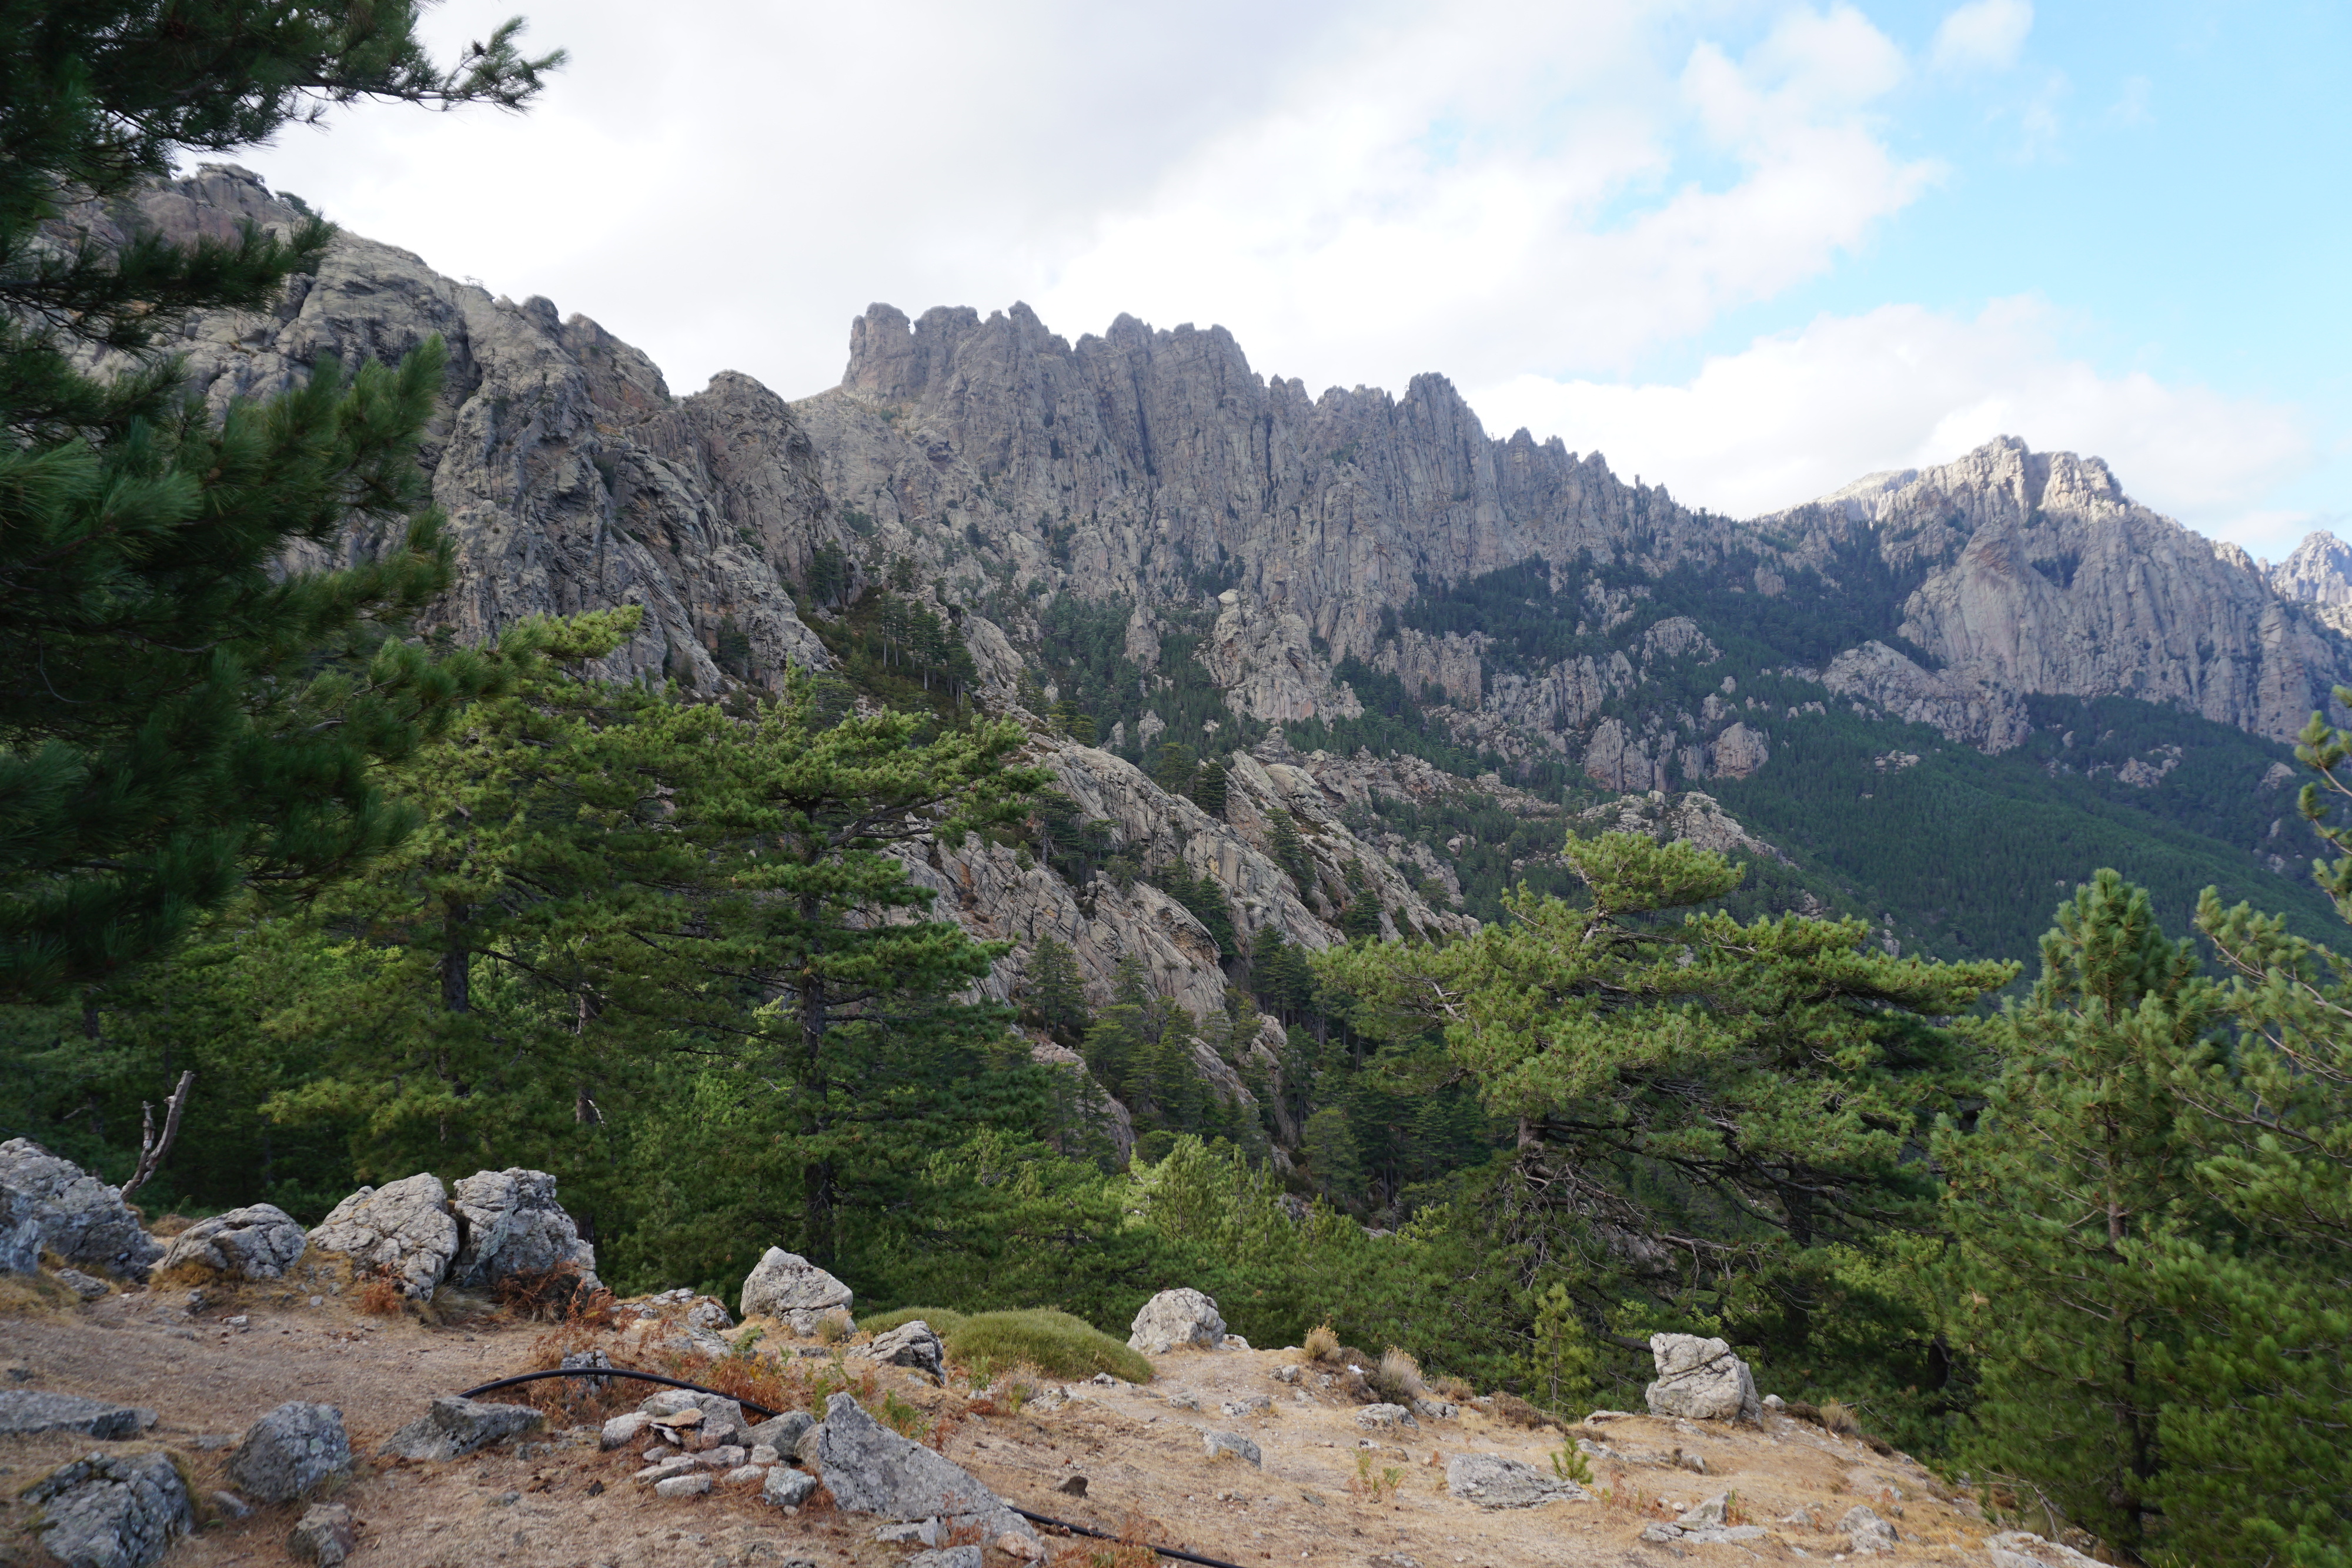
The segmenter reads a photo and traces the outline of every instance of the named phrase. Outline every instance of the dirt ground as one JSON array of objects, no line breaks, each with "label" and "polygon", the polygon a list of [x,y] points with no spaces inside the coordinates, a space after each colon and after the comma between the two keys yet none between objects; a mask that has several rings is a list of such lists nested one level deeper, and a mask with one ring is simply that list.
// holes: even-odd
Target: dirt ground
[{"label": "dirt ground", "polygon": [[[1768,1432],[1633,1416],[1528,1432],[1465,1406],[1459,1418],[1368,1435],[1355,1421],[1360,1406],[1322,1387],[1311,1364],[1294,1386],[1274,1375],[1300,1352],[1180,1353],[1157,1358],[1150,1385],[1075,1384],[1010,1416],[972,1413],[967,1390],[885,1368],[880,1388],[925,1407],[946,1430],[942,1448],[1020,1507],[1241,1564],[1353,1563],[1373,1568],[1480,1568],[1836,1560],[1846,1541],[1829,1527],[1859,1501],[1893,1521],[1903,1538],[1891,1562],[1983,1564],[1985,1525],[1920,1469],[1805,1423],[1770,1416]],[[785,1516],[746,1492],[665,1500],[631,1483],[635,1454],[599,1452],[591,1432],[555,1421],[534,1438],[442,1465],[374,1459],[383,1437],[423,1413],[427,1400],[524,1369],[544,1329],[530,1323],[364,1316],[334,1298],[233,1301],[189,1313],[184,1290],[121,1293],[64,1312],[0,1317],[0,1371],[10,1383],[152,1407],[161,1419],[142,1442],[110,1446],[75,1437],[0,1438],[0,1565],[45,1563],[17,1492],[58,1464],[100,1448],[169,1447],[205,1495],[222,1487],[232,1437],[253,1417],[289,1399],[324,1401],[341,1409],[360,1462],[331,1492],[361,1521],[357,1568],[709,1568],[809,1561],[823,1568],[884,1568],[914,1550],[875,1543],[872,1521],[821,1507]],[[1445,1495],[1444,1457],[1465,1452],[1497,1453],[1537,1465],[1578,1436],[1615,1453],[1590,1458],[1600,1500],[1490,1511]],[[303,1505],[289,1503],[231,1521],[215,1510],[164,1559],[173,1568],[293,1563],[285,1541]],[[1767,1526],[1767,1538],[1741,1543],[1644,1543],[1643,1526],[1727,1490],[1735,1495],[1733,1521]],[[1140,1554],[1058,1536],[1055,1568],[1145,1568]],[[1237,1431],[1260,1446],[1264,1466],[1203,1457],[1202,1431]],[[1217,1413],[1260,1395],[1273,1404],[1241,1418]],[[1806,1507],[1823,1528],[1776,1522]],[[1074,1473],[1087,1478],[1083,1497],[1059,1490]],[[615,1363],[637,1364],[613,1335]],[[992,1548],[988,1568],[1012,1568]]]}]

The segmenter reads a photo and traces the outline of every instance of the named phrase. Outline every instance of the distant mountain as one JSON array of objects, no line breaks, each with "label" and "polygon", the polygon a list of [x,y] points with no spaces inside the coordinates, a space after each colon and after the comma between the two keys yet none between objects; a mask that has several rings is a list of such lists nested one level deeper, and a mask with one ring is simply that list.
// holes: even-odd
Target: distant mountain
[{"label": "distant mountain", "polygon": [[[1122,956],[1140,956],[1188,1006],[1213,1006],[1265,926],[1311,947],[1339,939],[1346,916],[1406,936],[1495,916],[1507,882],[1566,887],[1555,850],[1571,822],[1707,834],[1756,867],[1741,906],[1851,910],[1895,945],[2026,956],[2061,888],[2105,863],[2147,882],[2176,927],[2208,883],[2322,928],[2331,918],[2302,872],[2316,845],[2291,808],[2289,737],[2352,672],[2352,559],[2324,535],[2271,570],[2129,500],[2103,463],[2000,439],[1939,468],[1874,476],[1806,506],[1746,522],[1689,508],[1554,439],[1492,438],[1444,377],[1417,376],[1402,396],[1260,377],[1223,329],[1157,330],[1129,318],[1071,343],[1029,311],[867,309],[839,386],[793,403],[732,372],[679,399],[644,354],[543,299],[497,299],[387,246],[348,236],[273,315],[204,321],[186,345],[193,377],[213,400],[288,385],[324,351],[393,355],[438,331],[452,348],[447,411],[427,455],[461,563],[440,622],[478,638],[525,615],[641,602],[647,622],[611,673],[667,678],[704,697],[774,685],[787,663],[831,672],[869,702],[939,700],[899,672],[910,625],[936,626],[986,704],[1031,716],[1100,853],[1024,866],[993,845],[931,857],[925,871],[974,928],[1020,943],[991,986],[1009,993],[1038,937],[1069,941],[1098,993]],[[295,219],[251,174],[216,165],[144,194],[138,214],[182,235]],[[1192,762],[1227,758],[1234,793],[1221,814],[1181,798]],[[1142,874],[1113,887],[1089,869],[1108,856]]]}]

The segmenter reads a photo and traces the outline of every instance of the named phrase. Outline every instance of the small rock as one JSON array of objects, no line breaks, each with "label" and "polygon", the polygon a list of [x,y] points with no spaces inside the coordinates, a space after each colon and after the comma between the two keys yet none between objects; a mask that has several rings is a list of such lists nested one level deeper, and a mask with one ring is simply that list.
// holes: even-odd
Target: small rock
[{"label": "small rock", "polygon": [[908,1559],[903,1568],[982,1568],[984,1555],[982,1546],[971,1544],[922,1552]]},{"label": "small rock", "polygon": [[1162,1354],[1181,1346],[1213,1350],[1222,1345],[1226,1327],[1213,1299],[1195,1290],[1184,1288],[1161,1291],[1147,1301],[1132,1322],[1129,1346],[1147,1354]]},{"label": "small rock", "polygon": [[64,1267],[57,1271],[57,1279],[86,1301],[96,1300],[109,1293],[110,1288],[105,1281],[79,1270]]},{"label": "small rock", "polygon": [[1247,1352],[1251,1350],[1251,1346],[1244,1337],[1237,1334],[1226,1333],[1219,1343],[1222,1349],[1234,1352]]},{"label": "small rock", "polygon": [[632,1479],[640,1485],[652,1485],[677,1476],[696,1473],[703,1469],[692,1457],[680,1455],[661,1459],[635,1472]]},{"label": "small rock", "polygon": [[767,1467],[750,1464],[744,1464],[730,1469],[720,1478],[724,1484],[733,1487],[740,1487],[763,1484],[767,1475]]},{"label": "small rock", "polygon": [[249,1325],[249,1317],[245,1314],[237,1314],[222,1320],[227,1327],[242,1331]]},{"label": "small rock", "polygon": [[194,1511],[186,1490],[168,1454],[153,1453],[119,1458],[97,1452],[56,1469],[22,1493],[22,1500],[40,1506],[38,1531],[44,1548],[69,1568],[144,1568],[161,1559],[173,1539],[194,1528]]},{"label": "small rock", "polygon": [[1216,1431],[1203,1432],[1205,1456],[1213,1461],[1229,1454],[1255,1467],[1262,1467],[1262,1455],[1259,1447],[1252,1440],[1238,1434]]},{"label": "small rock", "polygon": [[1855,1506],[1842,1518],[1837,1528],[1848,1534],[1850,1553],[1866,1554],[1893,1551],[1898,1536],[1892,1524],[1881,1518],[1866,1506]]},{"label": "small rock", "polygon": [[[1167,1403],[1173,1408],[1198,1412],[1201,1407],[1199,1397],[1194,1392],[1181,1390],[1168,1396]],[[1240,1414],[1237,1406],[1229,1406],[1230,1413]]]},{"label": "small rock", "polygon": [[1045,1556],[1045,1548],[1041,1542],[1009,1534],[998,1536],[993,1543],[999,1551],[1013,1558],[1022,1561],[1035,1561]]},{"label": "small rock", "polygon": [[297,1558],[319,1563],[322,1568],[340,1568],[355,1546],[355,1525],[348,1507],[339,1504],[319,1504],[310,1506],[288,1537],[289,1548]]},{"label": "small rock", "polygon": [[1996,1534],[1985,1542],[1991,1568],[2096,1568],[2095,1560],[2065,1545],[2051,1542],[2032,1532],[2013,1531]]},{"label": "small rock", "polygon": [[698,1299],[686,1313],[685,1321],[690,1328],[714,1333],[736,1327],[736,1321],[720,1300],[706,1296]]},{"label": "small rock", "polygon": [[778,1465],[768,1469],[761,1492],[761,1500],[781,1508],[797,1508],[815,1490],[818,1484],[816,1478],[803,1471]]},{"label": "small rock", "polygon": [[743,1318],[764,1316],[786,1321],[797,1335],[813,1334],[818,1322],[830,1312],[848,1313],[854,1299],[849,1287],[804,1258],[771,1247],[747,1278],[739,1301]]},{"label": "small rock", "polygon": [[474,1401],[455,1396],[434,1397],[425,1416],[394,1433],[378,1451],[382,1456],[423,1460],[445,1460],[467,1455],[490,1444],[544,1425],[545,1417],[540,1411],[522,1406]]},{"label": "small rock", "polygon": [[1704,1455],[1677,1447],[1673,1451],[1673,1458],[1676,1467],[1701,1475],[1710,1473]]},{"label": "small rock", "polygon": [[750,1445],[771,1445],[781,1456],[793,1453],[802,1437],[815,1422],[807,1412],[793,1411],[782,1414],[748,1428],[744,1438]]},{"label": "small rock", "polygon": [[1300,1380],[1303,1369],[1299,1365],[1293,1364],[1286,1364],[1274,1368],[1271,1375],[1274,1380],[1286,1385],[1297,1385]]},{"label": "small rock", "polygon": [[252,1505],[234,1492],[227,1490],[216,1490],[209,1494],[209,1500],[215,1511],[225,1518],[233,1521],[244,1519],[254,1511]]},{"label": "small rock", "polygon": [[694,1473],[670,1476],[653,1484],[657,1496],[667,1499],[704,1495],[712,1490],[713,1481],[709,1471],[698,1470]]},{"label": "small rock", "polygon": [[1055,1490],[1065,1494],[1081,1498],[1087,1494],[1088,1479],[1084,1474],[1074,1474],[1064,1480]]},{"label": "small rock", "polygon": [[1369,1568],[1423,1568],[1419,1560],[1408,1554],[1398,1552],[1372,1556],[1368,1561]]},{"label": "small rock", "polygon": [[1380,1403],[1362,1407],[1356,1412],[1356,1424],[1367,1429],[1375,1429],[1403,1426],[1417,1427],[1418,1423],[1411,1412],[1402,1406],[1389,1403]]},{"label": "small rock", "polygon": [[1810,1531],[1818,1531],[1821,1527],[1816,1514],[1811,1507],[1800,1506],[1789,1514],[1780,1518],[1778,1522]]},{"label": "small rock", "polygon": [[302,1255],[310,1241],[299,1223],[274,1205],[257,1204],[201,1219],[171,1239],[158,1267],[167,1270],[187,1265],[209,1270],[229,1280],[278,1281]]},{"label": "small rock", "polygon": [[1669,1542],[1679,1539],[1683,1532],[1678,1526],[1662,1521],[1654,1521],[1643,1528],[1639,1539],[1654,1543]]},{"label": "small rock", "polygon": [[600,1432],[600,1447],[606,1450],[626,1447],[635,1441],[650,1426],[652,1418],[641,1410],[614,1416],[604,1423]]},{"label": "small rock", "polygon": [[711,1446],[742,1441],[751,1430],[737,1402],[722,1396],[685,1390],[667,1389],[646,1399],[638,1409],[656,1418],[656,1424],[693,1428],[704,1436]]},{"label": "small rock", "polygon": [[252,1424],[227,1464],[227,1475],[241,1491],[263,1503],[278,1503],[297,1498],[351,1466],[352,1455],[340,1410],[326,1404],[295,1401],[275,1407]]},{"label": "small rock", "polygon": [[1701,1527],[1719,1527],[1727,1524],[1727,1514],[1729,1504],[1729,1493],[1722,1492],[1707,1499],[1685,1512],[1677,1522],[1686,1529]]},{"label": "small rock", "polygon": [[1458,1406],[1449,1402],[1416,1396],[1411,1406],[1417,1416],[1429,1420],[1452,1420],[1459,1416]]},{"label": "small rock", "polygon": [[885,1525],[874,1531],[874,1539],[879,1543],[898,1545],[918,1544],[929,1547],[937,1545],[941,1534],[941,1521],[937,1516]]},{"label": "small rock", "polygon": [[0,1435],[26,1436],[47,1432],[72,1432],[107,1440],[121,1440],[134,1437],[158,1419],[154,1412],[65,1394],[29,1389],[0,1389]]},{"label": "small rock", "polygon": [[1761,1407],[1748,1367],[1723,1340],[1658,1333],[1650,1341],[1658,1377],[1647,1389],[1648,1409],[1654,1415],[1711,1420],[1760,1420]]},{"label": "small rock", "polygon": [[936,1377],[942,1375],[945,1353],[941,1340],[923,1320],[911,1320],[879,1335],[857,1352],[860,1356],[886,1364],[895,1364],[913,1368]]},{"label": "small rock", "polygon": [[762,1467],[772,1467],[782,1462],[782,1456],[775,1448],[767,1444],[755,1444],[749,1448],[746,1463]]}]

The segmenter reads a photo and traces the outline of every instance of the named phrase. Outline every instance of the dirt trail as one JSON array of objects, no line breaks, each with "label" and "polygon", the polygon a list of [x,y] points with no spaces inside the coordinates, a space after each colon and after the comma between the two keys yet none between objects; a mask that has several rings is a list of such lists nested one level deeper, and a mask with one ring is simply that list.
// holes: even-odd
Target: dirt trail
[{"label": "dirt trail", "polygon": [[[1834,1521],[1865,1501],[1902,1532],[1891,1562],[1984,1564],[1983,1526],[1968,1502],[1944,1502],[1926,1471],[1805,1423],[1769,1417],[1767,1432],[1636,1416],[1532,1433],[1465,1406],[1459,1418],[1367,1434],[1354,1404],[1320,1386],[1313,1366],[1292,1386],[1276,1379],[1296,1350],[1161,1355],[1151,1385],[1076,1384],[1012,1416],[969,1414],[964,1393],[886,1368],[881,1385],[944,1422],[943,1449],[1021,1507],[1113,1531],[1141,1524],[1151,1539],[1239,1564],[1352,1563],[1381,1568],[1548,1568],[1551,1565],[1825,1561],[1846,1549]],[[882,1568],[908,1552],[872,1542],[873,1521],[821,1509],[784,1516],[745,1492],[664,1500],[630,1483],[634,1455],[600,1452],[587,1433],[509,1446],[447,1464],[386,1463],[371,1458],[384,1437],[421,1414],[427,1399],[524,1369],[541,1329],[526,1324],[428,1325],[413,1318],[362,1317],[335,1299],[186,1311],[184,1291],[120,1294],[58,1315],[0,1318],[0,1365],[13,1383],[153,1407],[161,1419],[142,1442],[176,1450],[203,1492],[226,1486],[226,1437],[289,1398],[340,1406],[362,1461],[333,1493],[362,1521],[356,1568],[714,1568],[809,1561],[823,1568]],[[1466,1452],[1502,1454],[1549,1470],[1549,1455],[1578,1436],[1603,1444],[1625,1459],[1591,1458],[1602,1500],[1490,1511],[1445,1495],[1443,1458]],[[300,1507],[288,1504],[236,1521],[215,1517],[166,1556],[167,1568],[291,1564],[285,1540]],[[0,1566],[44,1563],[16,1493],[54,1466],[99,1446],[85,1438],[0,1438]],[[1764,1540],[1708,1544],[1642,1542],[1643,1527],[1723,1490],[1736,1495],[1734,1520],[1768,1527]],[[1204,1457],[1202,1432],[1235,1431],[1259,1445],[1264,1467]],[[1063,1537],[1054,1546],[1072,1568],[1113,1568],[1109,1548]],[[1218,1413],[1260,1396],[1272,1404],[1241,1417]],[[1776,1523],[1802,1506],[1823,1528]],[[1677,1467],[1675,1449],[1704,1460],[1705,1475]],[[1088,1478],[1083,1498],[1058,1490],[1074,1473]],[[988,1568],[1011,1568],[992,1549]]]}]

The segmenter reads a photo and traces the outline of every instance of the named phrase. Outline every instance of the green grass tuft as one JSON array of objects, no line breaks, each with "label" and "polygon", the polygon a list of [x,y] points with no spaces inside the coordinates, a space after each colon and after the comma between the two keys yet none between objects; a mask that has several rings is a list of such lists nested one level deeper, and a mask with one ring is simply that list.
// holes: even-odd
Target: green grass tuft
[{"label": "green grass tuft", "polygon": [[1152,1372],[1149,1360],[1125,1343],[1072,1315],[1050,1308],[980,1313],[960,1320],[952,1329],[944,1328],[938,1318],[920,1313],[941,1334],[950,1358],[968,1364],[982,1360],[1000,1367],[1024,1362],[1051,1375],[1076,1379],[1106,1372],[1137,1384],[1151,1381]]}]

